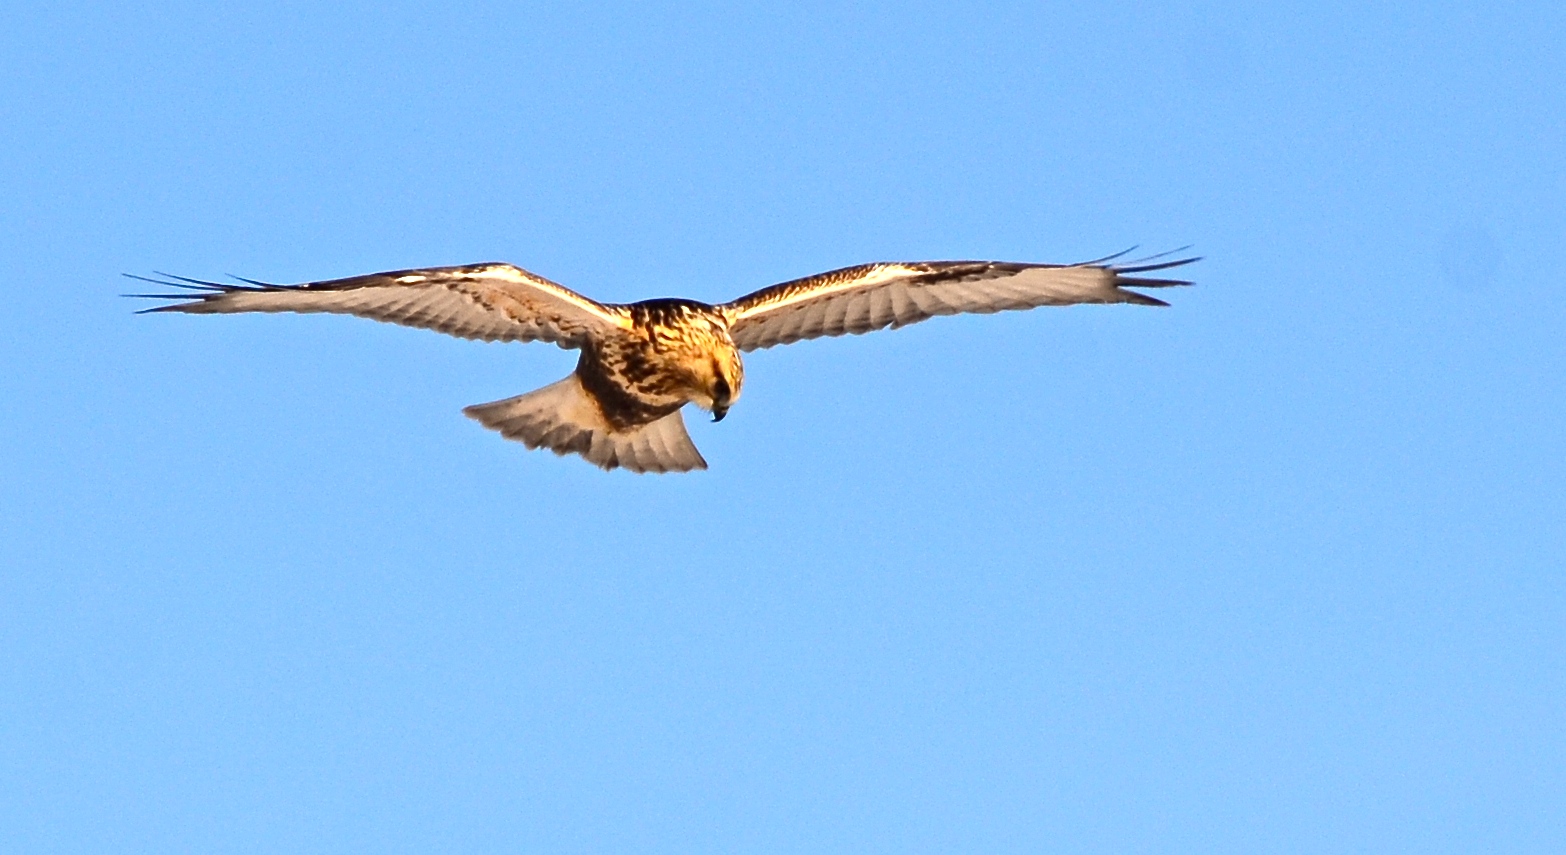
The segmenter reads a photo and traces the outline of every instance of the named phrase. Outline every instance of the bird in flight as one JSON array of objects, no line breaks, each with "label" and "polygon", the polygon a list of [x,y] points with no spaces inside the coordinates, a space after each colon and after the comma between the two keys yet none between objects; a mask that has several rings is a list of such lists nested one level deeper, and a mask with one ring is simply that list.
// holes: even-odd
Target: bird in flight
[{"label": "bird in flight", "polygon": [[560,454],[576,453],[605,470],[622,467],[635,472],[677,472],[708,468],[686,431],[680,409],[692,402],[720,421],[740,395],[744,379],[740,353],[817,337],[901,327],[935,316],[1090,303],[1165,306],[1165,302],[1129,289],[1188,285],[1189,281],[1145,275],[1193,263],[1196,257],[1167,260],[1172,253],[1121,263],[1123,253],[1089,262],[1063,265],[985,261],[894,262],[859,265],[778,284],[719,305],[669,297],[626,304],[603,304],[508,263],[493,263],[388,272],[287,286],[240,278],[235,285],[161,274],[159,278],[130,276],[179,291],[129,296],[179,301],[143,311],[200,314],[275,312],[348,314],[485,341],[544,341],[581,352],[575,371],[562,380],[526,394],[465,408],[464,413],[507,438]]}]

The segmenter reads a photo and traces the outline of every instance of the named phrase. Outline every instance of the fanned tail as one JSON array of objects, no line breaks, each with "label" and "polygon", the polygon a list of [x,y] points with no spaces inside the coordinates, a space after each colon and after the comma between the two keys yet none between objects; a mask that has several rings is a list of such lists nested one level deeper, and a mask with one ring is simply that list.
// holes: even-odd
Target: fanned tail
[{"label": "fanned tail", "polygon": [[576,453],[605,470],[622,467],[634,472],[681,472],[708,467],[690,439],[678,409],[657,421],[624,431],[613,430],[574,373],[558,382],[519,396],[465,408],[463,412],[508,439],[520,441],[529,448],[546,447],[558,454]]}]

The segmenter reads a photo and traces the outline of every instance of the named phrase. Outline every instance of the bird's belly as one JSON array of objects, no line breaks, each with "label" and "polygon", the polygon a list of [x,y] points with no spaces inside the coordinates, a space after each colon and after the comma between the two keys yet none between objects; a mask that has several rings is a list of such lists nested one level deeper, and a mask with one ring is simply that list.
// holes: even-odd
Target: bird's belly
[{"label": "bird's belly", "polygon": [[617,429],[624,430],[650,423],[671,413],[692,400],[694,392],[683,379],[684,374],[657,352],[642,348],[584,348],[577,369],[584,389],[598,404],[608,422]]}]

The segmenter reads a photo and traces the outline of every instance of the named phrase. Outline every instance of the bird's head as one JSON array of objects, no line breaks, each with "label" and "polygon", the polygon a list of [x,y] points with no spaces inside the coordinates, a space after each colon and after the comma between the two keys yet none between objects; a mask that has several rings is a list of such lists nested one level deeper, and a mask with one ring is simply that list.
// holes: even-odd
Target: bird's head
[{"label": "bird's head", "polygon": [[743,380],[743,366],[737,350],[731,347],[716,349],[704,363],[698,363],[697,384],[702,397],[697,400],[698,405],[712,412],[714,421],[722,421],[730,407],[740,396]]}]

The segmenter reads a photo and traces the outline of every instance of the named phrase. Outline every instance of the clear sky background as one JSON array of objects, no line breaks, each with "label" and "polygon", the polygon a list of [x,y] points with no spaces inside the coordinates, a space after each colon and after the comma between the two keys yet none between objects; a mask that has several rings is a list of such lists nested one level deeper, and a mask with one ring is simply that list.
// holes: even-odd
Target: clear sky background
[{"label": "clear sky background", "polygon": [[[1245,4],[636,4],[562,12],[562,5],[22,3],[0,9],[0,368],[0,849],[9,852],[1241,853],[1566,851],[1566,285],[1566,8],[1557,2]],[[710,472],[636,477],[506,443],[459,412],[563,377],[575,356],[546,345],[483,345],[346,317],[135,317],[122,271],[302,281],[414,266],[508,260],[607,301],[674,295],[719,301],[788,278],[864,261],[969,258],[1061,262],[1192,244],[1205,256],[1169,309],[1091,307],[936,320],[894,333],[809,342],[750,355],[744,398],[722,424],[690,420]]]}]

